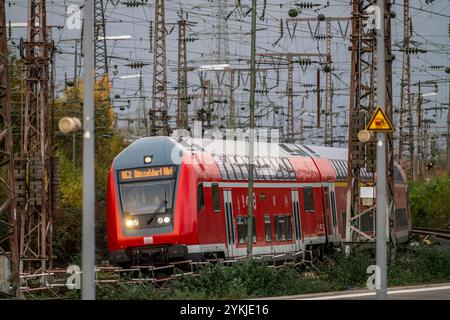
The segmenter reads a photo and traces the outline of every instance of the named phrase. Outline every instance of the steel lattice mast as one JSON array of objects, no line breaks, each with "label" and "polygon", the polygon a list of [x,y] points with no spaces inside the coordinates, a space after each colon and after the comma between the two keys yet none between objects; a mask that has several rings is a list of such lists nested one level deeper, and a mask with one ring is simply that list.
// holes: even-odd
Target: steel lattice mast
[{"label": "steel lattice mast", "polygon": [[[364,26],[364,17],[365,11],[372,3],[371,1],[359,0],[352,0],[352,45],[350,95],[349,126],[349,144],[347,194],[346,225],[346,242],[351,243],[359,239],[372,240],[374,239],[360,230],[359,222],[362,215],[373,212],[374,208],[370,208],[364,212],[360,212],[360,187],[364,185],[362,179],[362,174],[363,170],[373,174],[375,170],[375,146],[373,142],[365,144],[358,140],[358,134],[361,130],[365,130],[370,117],[374,110],[374,106],[376,93],[375,76],[375,60],[376,40],[374,31]],[[350,247],[346,246],[346,252],[350,253]]]},{"label": "steel lattice mast", "polygon": [[180,128],[187,129],[188,125],[188,102],[187,69],[187,50],[186,27],[186,20],[182,20],[178,21],[179,34],[178,35],[178,88],[178,102],[177,123],[177,127]]},{"label": "steel lattice mast", "polygon": [[[227,19],[228,11],[228,0],[217,0],[217,22],[215,26],[215,45],[216,47],[214,57],[217,64],[230,64],[229,55],[229,31]],[[220,104],[214,105],[211,106],[218,120],[217,125],[221,126],[220,119],[228,117],[226,108],[223,108],[225,102],[229,104],[231,102],[227,100],[224,88],[225,84],[224,83],[228,84],[230,80],[228,78],[231,74],[225,70],[222,71],[215,71],[216,81],[212,83],[214,88],[212,100],[214,101],[219,101]],[[227,120],[223,125],[228,124]]]},{"label": "steel lattice mast", "polygon": [[[412,111],[411,79],[411,61],[409,49],[410,47],[412,21],[410,15],[409,0],[404,0],[404,26],[403,45],[402,49],[403,53],[402,76],[401,85],[399,133],[399,143],[398,156],[399,162],[406,170],[409,177],[414,179],[414,132],[414,121]],[[405,145],[408,146],[409,152],[409,161],[405,161],[404,158]],[[408,129],[406,134],[403,132]]]},{"label": "steel lattice mast", "polygon": [[[15,213],[16,208],[15,189],[14,167],[13,146],[12,126],[11,117],[10,90],[8,70],[9,68],[9,61],[7,43],[7,34],[5,6],[5,0],[0,0],[0,167],[1,175],[0,182],[4,191],[5,196],[0,205],[0,225],[7,226],[8,232],[5,239],[0,239],[0,253],[5,255],[9,259],[11,267],[11,276],[9,281],[12,285],[14,295],[18,298],[20,297],[19,260],[19,226],[20,222]],[[9,241],[9,248],[4,246]]]},{"label": "steel lattice mast", "polygon": [[[386,104],[385,108],[387,116],[391,119],[393,119],[393,92],[392,71],[393,61],[394,57],[392,53],[391,19],[391,8],[392,4],[391,0],[385,0],[385,16],[384,20],[385,24],[385,49],[386,55],[385,66],[386,80],[385,85],[386,91]],[[396,239],[395,234],[396,226],[394,198],[394,190],[395,186],[394,179],[394,163],[395,159],[394,148],[394,136],[392,132],[387,135],[387,171],[386,169],[387,177],[387,182],[388,188],[387,192],[388,210],[387,214],[389,221],[390,241],[396,249]]]},{"label": "steel lattice mast", "polygon": [[[363,171],[375,174],[375,143],[371,142],[364,144],[358,140],[358,133],[366,128],[367,123],[375,110],[376,104],[376,41],[375,32],[364,26],[364,16],[367,8],[376,3],[375,1],[356,0],[352,1],[352,63],[350,97],[349,144],[346,226],[346,243],[357,241],[372,241],[373,237],[368,235],[361,230],[360,221],[362,216],[371,213],[376,214],[374,207],[366,208],[361,212],[360,195],[360,188],[366,184],[362,178]],[[388,116],[392,120],[392,66],[391,31],[391,17],[390,13],[391,1],[385,1],[385,9],[386,15],[383,20],[385,24],[386,68],[386,80],[384,84],[386,91],[386,104],[385,109]],[[393,199],[394,176],[393,178],[394,157],[393,135],[389,134],[387,141],[387,175],[388,187],[387,193],[389,209],[388,215],[392,232],[395,222],[394,215],[395,211]],[[395,237],[391,237],[391,241],[395,244]],[[345,251],[349,252],[348,245]]]},{"label": "steel lattice mast", "polygon": [[327,57],[326,62],[326,68],[329,68],[329,70],[325,70],[326,77],[325,100],[325,146],[333,147],[333,95],[331,65],[331,48],[332,40],[331,25],[331,21],[329,18],[326,22],[326,53]]},{"label": "steel lattice mast", "polygon": [[94,36],[95,40],[94,51],[95,61],[96,79],[101,80],[109,74],[108,63],[107,49],[106,38],[105,9],[103,0],[94,0]]},{"label": "steel lattice mast", "polygon": [[153,72],[152,95],[152,108],[149,113],[150,127],[150,134],[154,136],[159,134],[164,135],[168,135],[170,130],[169,124],[168,107],[167,76],[166,38],[165,21],[165,0],[156,0],[155,5],[155,20],[153,54]]},{"label": "steel lattice mast", "polygon": [[52,153],[49,118],[49,67],[53,50],[53,46],[47,37],[46,0],[28,0],[28,29],[27,40],[21,44],[22,57],[25,65],[24,82],[24,92],[25,102],[22,114],[21,143],[21,152],[16,158],[16,185],[17,203],[21,221],[21,234],[20,245],[21,269],[45,271],[51,265],[52,253],[52,166],[51,151]]}]

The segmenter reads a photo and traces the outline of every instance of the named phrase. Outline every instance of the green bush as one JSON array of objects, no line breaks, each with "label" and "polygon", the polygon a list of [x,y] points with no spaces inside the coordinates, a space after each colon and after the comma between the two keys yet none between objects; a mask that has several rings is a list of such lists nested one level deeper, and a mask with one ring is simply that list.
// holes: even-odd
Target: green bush
[{"label": "green bush", "polygon": [[[305,268],[287,267],[278,269],[270,268],[263,264],[253,262],[249,263],[237,263],[231,266],[213,265],[204,268],[195,275],[188,275],[166,283],[161,287],[151,284],[128,284],[124,283],[101,285],[97,285],[97,299],[116,300],[188,300],[223,299],[227,300],[294,295],[323,292],[330,292],[365,288],[368,276],[366,272],[368,266],[375,264],[374,249],[355,249],[350,257],[346,257],[341,253],[329,255],[323,263],[316,264],[316,268]],[[395,259],[388,259],[388,286],[399,286],[435,282],[444,282],[450,280],[450,250],[441,247],[427,246],[415,248],[403,247],[399,248]],[[69,291],[62,297],[65,299],[80,299],[80,291]]]},{"label": "green bush", "polygon": [[418,181],[410,183],[409,195],[411,208],[412,222],[413,226],[446,229],[450,229],[450,179],[446,177],[433,177],[428,182]]}]

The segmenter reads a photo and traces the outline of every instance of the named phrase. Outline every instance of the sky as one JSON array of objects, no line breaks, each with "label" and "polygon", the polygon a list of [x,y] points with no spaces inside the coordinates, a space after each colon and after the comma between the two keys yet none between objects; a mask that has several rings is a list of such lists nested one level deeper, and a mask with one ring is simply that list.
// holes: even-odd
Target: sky
[{"label": "sky", "polygon": [[[177,106],[176,98],[178,30],[177,23],[181,16],[186,17],[189,24],[187,34],[193,41],[188,43],[188,66],[194,70],[188,74],[189,94],[201,94],[200,79],[216,80],[214,72],[201,72],[197,70],[201,65],[216,63],[217,57],[214,53],[217,47],[219,1],[225,4],[225,11],[228,17],[223,36],[229,46],[229,64],[234,68],[249,68],[250,48],[250,0],[242,0],[240,8],[236,6],[237,0],[192,0],[184,1],[166,0],[166,14],[169,103],[170,114],[174,116]],[[134,8],[125,6],[126,1],[106,1],[106,36],[131,35],[131,40],[107,41],[111,79],[113,83],[112,99],[120,119],[136,118],[138,109],[151,107],[152,62],[153,58],[150,32],[154,19],[154,1],[145,1],[146,5]],[[419,48],[427,50],[424,54],[412,55],[412,82],[433,80],[438,82],[438,95],[426,97],[425,118],[436,121],[428,128],[429,132],[436,135],[440,145],[444,144],[446,137],[447,106],[449,98],[449,77],[440,66],[449,66],[450,44],[450,0],[435,0],[428,4],[426,0],[410,0],[411,14],[413,21],[413,39]],[[325,41],[311,40],[311,30],[307,23],[287,23],[288,13],[300,1],[278,1],[258,1],[258,17],[257,52],[264,53],[291,52],[325,52]],[[332,79],[335,92],[333,98],[334,135],[338,146],[345,145],[348,120],[348,88],[350,77],[350,54],[349,50],[351,25],[332,23]],[[81,39],[81,30],[69,30],[67,8],[71,5],[81,5],[83,1],[47,1],[48,25],[53,26],[52,35],[58,50],[56,57],[56,85],[57,95],[64,91],[64,78],[74,79],[75,39]],[[267,94],[257,94],[257,123],[261,126],[282,126],[287,103],[286,92],[287,75],[286,66],[274,65],[259,65],[270,70],[259,72],[257,88],[268,90]],[[295,119],[294,124],[297,132],[300,118],[304,120],[306,143],[321,145],[324,139],[323,129],[313,129],[316,123],[316,94],[311,91],[315,85],[317,64],[313,64],[305,69],[295,66],[294,73],[294,92],[299,92],[294,96]],[[399,107],[402,53],[398,50],[403,38],[403,1],[395,0],[392,8],[396,15],[392,22],[392,40],[395,59],[393,70],[394,92],[394,109]],[[328,16],[348,17],[350,13],[350,0],[314,1],[316,8],[302,10],[298,17],[316,17],[319,13]],[[248,91],[250,83],[248,72],[242,72],[235,94],[238,123],[243,127],[248,126]],[[26,22],[27,0],[7,1],[7,22]],[[135,75],[140,72],[125,65],[133,62],[144,62],[143,78],[145,102],[139,99],[138,78],[121,79],[121,77]],[[15,53],[21,37],[27,37],[25,28],[14,28],[8,44]],[[220,119],[227,119],[227,104],[216,103],[215,107]],[[190,109],[190,118],[195,117],[195,110],[201,107],[201,99],[193,99]],[[226,97],[229,89],[227,75],[222,86],[216,92]],[[319,34],[325,34],[324,24],[320,24]],[[425,87],[423,92],[431,92],[435,88]],[[83,75],[81,64],[77,76]],[[394,115],[394,123],[398,123],[398,116]],[[413,87],[411,92],[417,92],[417,87]],[[322,85],[326,84],[322,76]],[[310,28],[315,29],[315,22]]]}]

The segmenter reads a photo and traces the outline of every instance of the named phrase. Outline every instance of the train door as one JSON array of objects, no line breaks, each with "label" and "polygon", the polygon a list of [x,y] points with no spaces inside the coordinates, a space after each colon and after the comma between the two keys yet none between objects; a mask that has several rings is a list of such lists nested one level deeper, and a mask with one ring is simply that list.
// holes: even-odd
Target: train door
[{"label": "train door", "polygon": [[331,206],[330,205],[332,216],[332,228],[335,241],[337,241],[340,239],[340,235],[337,217],[336,199],[334,186],[333,184],[329,184],[328,190],[329,190],[329,199]]},{"label": "train door", "polygon": [[235,255],[236,244],[235,233],[233,210],[232,199],[232,191],[228,190],[224,190],[224,201],[225,215],[225,219],[227,239],[227,243],[228,257],[234,257]]},{"label": "train door", "polygon": [[300,212],[299,199],[299,195],[297,190],[293,191],[291,191],[292,203],[292,208],[294,220],[295,241],[295,245],[296,251],[301,251],[303,247],[302,244],[302,236],[301,227]]}]

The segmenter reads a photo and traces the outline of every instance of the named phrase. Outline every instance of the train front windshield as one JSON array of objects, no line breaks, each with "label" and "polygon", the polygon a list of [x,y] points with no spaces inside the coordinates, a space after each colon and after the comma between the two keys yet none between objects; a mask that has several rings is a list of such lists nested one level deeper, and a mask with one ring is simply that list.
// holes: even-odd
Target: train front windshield
[{"label": "train front windshield", "polygon": [[173,204],[173,197],[174,181],[170,180],[171,181],[157,181],[137,183],[129,183],[120,185],[123,213],[131,215],[147,215],[170,212]]}]

